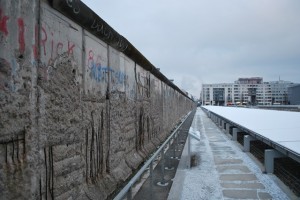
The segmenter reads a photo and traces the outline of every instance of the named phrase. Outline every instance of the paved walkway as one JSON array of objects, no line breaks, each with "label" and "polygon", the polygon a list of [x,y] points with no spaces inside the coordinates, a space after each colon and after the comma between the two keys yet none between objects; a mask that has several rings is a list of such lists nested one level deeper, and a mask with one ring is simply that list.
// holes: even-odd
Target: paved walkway
[{"label": "paved walkway", "polygon": [[275,182],[276,178],[272,175],[268,174],[263,174],[261,170],[249,156],[241,150],[240,145],[233,141],[210,120],[202,110],[198,108],[193,121],[192,126],[195,130],[199,130],[201,135],[201,142],[192,141],[192,151],[196,158],[197,166],[190,169],[186,169],[187,155],[187,143],[185,146],[181,160],[179,164],[173,184],[168,197],[169,200],[184,199],[190,200],[195,199],[251,199],[289,199],[287,195],[279,188]]},{"label": "paved walkway", "polygon": [[161,153],[159,158],[154,163],[155,169],[154,167],[152,178],[150,175],[150,171],[147,171],[137,184],[135,184],[133,191],[134,200],[166,200],[173,182],[172,179],[174,178],[179,161],[183,150],[190,126],[191,126],[195,112],[192,112],[184,122],[178,130],[176,139],[175,139],[170,146],[170,143],[164,154],[164,159],[161,159]]}]

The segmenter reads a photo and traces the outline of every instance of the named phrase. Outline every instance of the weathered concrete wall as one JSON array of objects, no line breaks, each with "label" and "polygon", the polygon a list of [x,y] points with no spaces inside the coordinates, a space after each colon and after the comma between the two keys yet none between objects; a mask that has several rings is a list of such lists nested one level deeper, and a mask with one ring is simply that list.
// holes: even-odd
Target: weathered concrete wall
[{"label": "weathered concrete wall", "polygon": [[[69,18],[52,8],[47,1],[31,0],[0,0],[0,157],[0,199],[69,199],[106,199],[134,172],[143,161],[168,135],[180,118],[194,107],[193,103],[170,83],[165,81],[164,76],[149,69],[149,65],[131,55],[125,44],[118,42],[117,47],[88,30],[75,20]],[[62,1],[77,12],[71,1]]]}]

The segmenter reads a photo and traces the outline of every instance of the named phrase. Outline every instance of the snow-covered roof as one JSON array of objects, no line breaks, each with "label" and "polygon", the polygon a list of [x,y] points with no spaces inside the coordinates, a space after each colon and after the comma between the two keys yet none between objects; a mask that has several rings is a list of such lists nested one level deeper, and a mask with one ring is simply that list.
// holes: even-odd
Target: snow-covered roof
[{"label": "snow-covered roof", "polygon": [[256,109],[251,108],[235,107],[208,106],[202,106],[206,109],[234,123],[239,125],[244,128],[254,133],[263,138],[269,139],[272,143],[279,144],[280,147],[293,153],[299,157],[300,155],[300,112],[281,111]]}]

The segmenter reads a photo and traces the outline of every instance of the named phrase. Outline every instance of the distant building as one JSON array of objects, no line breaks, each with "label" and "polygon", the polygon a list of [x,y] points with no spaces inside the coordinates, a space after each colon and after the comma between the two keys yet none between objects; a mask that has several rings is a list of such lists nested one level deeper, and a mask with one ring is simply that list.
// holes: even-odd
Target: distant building
[{"label": "distant building", "polygon": [[292,105],[300,105],[300,84],[296,84],[298,85],[293,85],[288,88],[288,103]]},{"label": "distant building", "polygon": [[240,78],[233,83],[204,84],[202,86],[202,104],[205,105],[268,105],[276,105],[288,104],[288,87],[294,84],[291,82],[282,80],[269,82],[263,82],[263,78],[259,77],[254,77],[250,78]]}]

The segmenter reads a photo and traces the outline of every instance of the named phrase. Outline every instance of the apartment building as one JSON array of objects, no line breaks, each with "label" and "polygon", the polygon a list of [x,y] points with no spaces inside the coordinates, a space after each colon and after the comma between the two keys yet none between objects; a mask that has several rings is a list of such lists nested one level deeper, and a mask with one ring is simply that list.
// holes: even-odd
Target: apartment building
[{"label": "apartment building", "polygon": [[253,77],[249,78],[240,78],[233,83],[202,84],[202,104],[205,105],[275,105],[288,104],[287,93],[288,95],[288,87],[294,83],[288,81],[278,80],[280,81],[263,82],[263,78],[259,77]]}]

